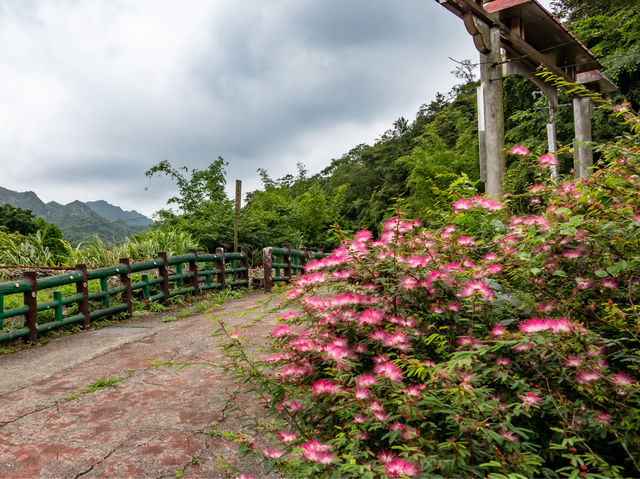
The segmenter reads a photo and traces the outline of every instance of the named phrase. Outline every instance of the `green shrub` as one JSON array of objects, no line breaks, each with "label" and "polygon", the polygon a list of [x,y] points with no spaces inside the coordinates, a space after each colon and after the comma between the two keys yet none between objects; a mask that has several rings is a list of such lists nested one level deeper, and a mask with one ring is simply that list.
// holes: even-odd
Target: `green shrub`
[{"label": "green shrub", "polygon": [[616,114],[626,116],[632,134],[601,149],[608,165],[585,180],[552,183],[548,169],[549,155],[537,159],[539,183],[527,192],[540,214],[512,217],[507,205],[479,195],[457,199],[441,227],[422,228],[418,222],[397,218],[386,223],[379,240],[366,231],[359,232],[327,258],[311,264],[287,295],[287,304],[296,307],[271,334],[270,355],[260,361],[248,355],[238,334],[226,331],[229,372],[263,399],[270,419],[260,422],[276,445],[258,446],[255,437],[238,435],[244,447],[295,477],[588,477],[592,478],[640,476],[640,305],[640,163],[639,119],[620,106]]}]

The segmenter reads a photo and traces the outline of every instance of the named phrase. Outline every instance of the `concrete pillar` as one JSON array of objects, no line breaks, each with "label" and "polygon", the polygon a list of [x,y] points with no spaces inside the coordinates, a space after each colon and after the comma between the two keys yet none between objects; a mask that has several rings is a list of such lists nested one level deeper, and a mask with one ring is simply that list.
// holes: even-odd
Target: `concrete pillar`
[{"label": "concrete pillar", "polygon": [[487,180],[485,184],[485,192],[495,198],[501,198],[505,171],[503,87],[500,46],[500,31],[498,27],[491,27],[489,35],[491,51],[487,54],[480,54],[481,70],[481,83],[484,101],[484,116],[486,152],[486,170]]},{"label": "concrete pillar", "polygon": [[[556,152],[557,150],[556,145],[557,141],[556,130],[556,123],[555,119],[556,111],[551,101],[549,103],[549,122],[547,126],[548,152],[557,157]],[[551,174],[552,178],[557,179],[558,177],[558,165],[551,165]]]},{"label": "concrete pillar", "polygon": [[591,145],[592,138],[591,119],[591,114],[592,106],[590,100],[585,97],[574,97],[573,102],[575,133],[574,150],[574,162],[575,176],[578,178],[587,178],[590,174],[590,169],[593,165],[593,153]]}]

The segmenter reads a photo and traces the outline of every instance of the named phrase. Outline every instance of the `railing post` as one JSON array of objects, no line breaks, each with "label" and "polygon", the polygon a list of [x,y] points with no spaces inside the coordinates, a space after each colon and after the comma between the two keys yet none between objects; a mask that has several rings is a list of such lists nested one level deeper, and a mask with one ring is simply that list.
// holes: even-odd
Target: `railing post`
[{"label": "railing post", "polygon": [[190,249],[189,252],[195,255],[194,261],[189,261],[189,269],[192,274],[192,278],[191,283],[194,288],[193,294],[197,296],[200,294],[199,286],[198,269],[198,254],[196,249]]},{"label": "railing post", "polygon": [[123,293],[124,304],[125,303],[127,307],[127,313],[128,317],[132,317],[132,300],[131,279],[131,275],[130,258],[120,258],[119,261],[120,264],[119,269],[123,264],[125,267],[125,271],[120,273],[120,280],[125,289]]},{"label": "railing post", "polygon": [[289,283],[292,279],[292,270],[291,265],[292,259],[291,252],[291,248],[290,244],[283,244],[282,246],[286,251],[285,255],[283,257],[283,261],[286,266],[285,265],[284,272],[284,276],[288,277],[288,281]]},{"label": "railing post", "polygon": [[308,253],[306,247],[301,247],[300,250],[303,253],[301,257],[299,257],[299,265],[303,268],[299,274],[303,274],[307,261],[307,257]]},{"label": "railing post", "polygon": [[218,247],[215,254],[220,256],[220,259],[216,260],[216,265],[217,269],[221,272],[218,274],[218,282],[221,286],[221,289],[226,289],[225,259],[224,248]]},{"label": "railing post", "polygon": [[241,261],[241,263],[242,267],[246,268],[246,271],[242,274],[242,279],[245,279],[247,282],[247,287],[250,287],[249,261],[249,249],[246,247],[240,247],[240,251],[244,256],[244,257]]},{"label": "railing post", "polygon": [[271,292],[273,287],[272,270],[272,247],[268,247],[263,249],[263,259],[264,281],[264,292],[266,293]]},{"label": "railing post", "polygon": [[161,290],[164,297],[163,302],[170,300],[169,287],[168,260],[166,252],[158,252],[158,257],[164,262],[159,268],[159,274],[163,279],[161,286]]},{"label": "railing post", "polygon": [[35,271],[23,272],[23,279],[29,282],[30,286],[30,290],[24,292],[24,305],[28,307],[28,311],[25,314],[25,321],[29,331],[29,336],[28,334],[29,341],[34,342],[38,340],[37,321],[37,277]]},{"label": "railing post", "polygon": [[63,319],[62,291],[54,291],[53,294],[53,299],[56,303],[54,315],[54,320],[57,321],[62,321]]},{"label": "railing post", "polygon": [[82,295],[82,299],[78,303],[79,313],[84,315],[83,325],[83,329],[88,329],[90,325],[90,313],[89,309],[88,286],[88,276],[87,269],[85,264],[76,264],[75,268],[81,275],[81,281],[76,283],[76,287],[77,293]]}]

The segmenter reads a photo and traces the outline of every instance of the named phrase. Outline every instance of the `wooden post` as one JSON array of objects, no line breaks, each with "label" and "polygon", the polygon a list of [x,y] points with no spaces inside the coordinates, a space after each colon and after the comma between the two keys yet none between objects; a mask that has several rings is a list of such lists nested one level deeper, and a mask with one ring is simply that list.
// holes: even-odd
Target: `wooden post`
[{"label": "wooden post", "polygon": [[241,253],[244,254],[244,257],[241,261],[242,268],[243,267],[247,269],[246,270],[241,277],[247,281],[247,287],[250,287],[250,280],[249,267],[250,269],[249,260],[249,249],[246,247],[241,247],[240,250]]},{"label": "wooden post", "polygon": [[263,249],[263,260],[264,282],[264,292],[268,293],[272,291],[273,286],[272,271],[272,247],[268,247]]},{"label": "wooden post", "polygon": [[38,340],[37,321],[37,290],[38,290],[36,273],[32,271],[23,272],[23,279],[29,282],[30,290],[24,292],[23,296],[24,300],[24,305],[27,306],[28,310],[25,314],[25,320],[26,326],[29,330],[29,334],[28,337],[29,341],[34,342]]},{"label": "wooden post", "polygon": [[120,277],[120,283],[124,286],[123,299],[127,307],[127,316],[130,317],[132,316],[132,303],[131,276],[130,258],[120,258],[119,261],[120,264],[119,269],[122,269],[123,265],[125,270],[119,273]]},{"label": "wooden post", "polygon": [[488,54],[480,53],[481,73],[481,81],[483,92],[486,154],[486,180],[485,189],[486,193],[496,198],[500,198],[502,193],[505,169],[505,161],[503,87],[500,46],[500,29],[496,26],[489,28],[489,35],[483,35],[485,42],[490,49]]},{"label": "wooden post", "polygon": [[166,252],[159,252],[158,257],[162,260],[162,264],[159,268],[159,276],[163,278],[161,285],[161,290],[164,296],[162,302],[166,302],[170,299],[169,286],[168,261]]},{"label": "wooden post", "polygon": [[285,255],[283,257],[283,261],[286,265],[284,269],[284,276],[288,277],[288,281],[292,281],[292,272],[291,263],[292,259],[291,254],[291,248],[290,244],[283,244],[282,246],[286,251]]},{"label": "wooden post", "polygon": [[241,209],[241,194],[242,184],[241,180],[236,180],[235,205],[234,230],[234,252],[238,252],[238,221]]},{"label": "wooden post", "polygon": [[590,169],[593,165],[593,153],[591,145],[592,138],[591,127],[591,103],[588,97],[574,97],[573,102],[575,134],[574,151],[574,166],[576,178],[587,178],[590,174]]},{"label": "wooden post", "polygon": [[85,264],[76,264],[75,269],[80,273],[82,277],[80,282],[76,283],[76,287],[77,293],[82,295],[82,299],[78,303],[79,314],[80,313],[84,315],[83,325],[83,329],[88,329],[90,325],[90,313],[89,309],[88,286],[88,276],[87,269]]},{"label": "wooden post", "polygon": [[198,254],[196,249],[190,249],[189,252],[195,254],[195,260],[189,262],[189,269],[192,274],[191,284],[194,288],[194,295],[199,295],[200,293],[199,289],[198,266],[197,262],[198,258]]},{"label": "wooden post", "polygon": [[219,269],[218,279],[218,283],[221,285],[221,289],[225,289],[226,287],[225,259],[224,248],[218,247],[215,254],[220,257],[216,262],[217,269]]}]

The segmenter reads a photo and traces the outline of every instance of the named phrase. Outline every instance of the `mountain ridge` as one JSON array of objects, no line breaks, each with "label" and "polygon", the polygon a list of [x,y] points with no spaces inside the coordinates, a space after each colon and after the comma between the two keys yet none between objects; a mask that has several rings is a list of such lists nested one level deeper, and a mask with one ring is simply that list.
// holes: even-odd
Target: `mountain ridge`
[{"label": "mountain ridge", "polygon": [[120,243],[133,234],[143,231],[151,225],[153,221],[135,210],[128,211],[102,200],[87,202],[76,200],[63,204],[53,201],[44,203],[34,191],[17,192],[0,186],[0,204],[9,204],[15,207],[31,210],[34,215],[41,217],[48,222],[57,224],[63,234],[63,238],[74,245],[84,241],[90,241],[97,235],[103,242],[112,243]]}]

